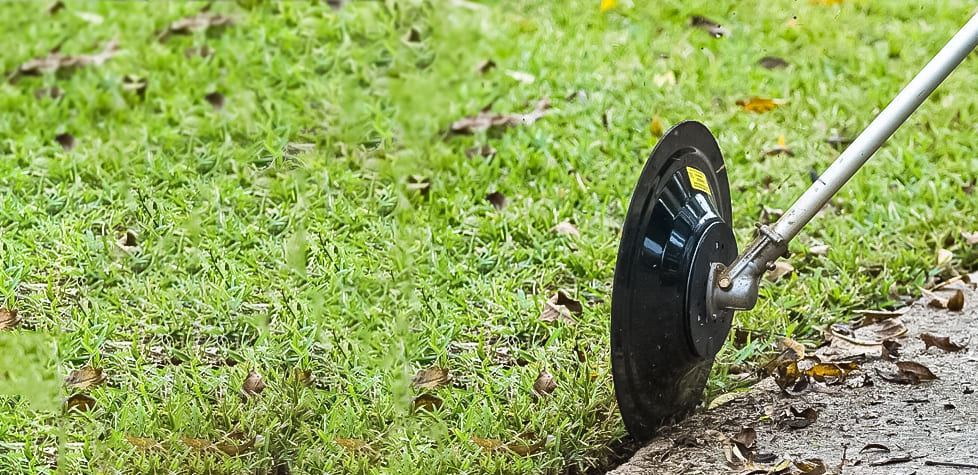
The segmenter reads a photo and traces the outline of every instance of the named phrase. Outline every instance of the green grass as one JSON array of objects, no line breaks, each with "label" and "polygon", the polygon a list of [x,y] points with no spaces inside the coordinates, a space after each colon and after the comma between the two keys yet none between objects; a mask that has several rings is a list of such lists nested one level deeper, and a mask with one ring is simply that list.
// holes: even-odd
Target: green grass
[{"label": "green grass", "polygon": [[[103,65],[0,84],[0,289],[5,307],[18,308],[25,322],[11,334],[45,333],[56,341],[62,374],[87,364],[104,368],[109,382],[89,391],[96,409],[83,414],[34,411],[26,399],[0,395],[0,473],[53,472],[57,453],[67,473],[287,473],[382,472],[386,473],[583,472],[607,464],[609,451],[625,434],[613,397],[608,346],[611,283],[621,222],[642,164],[656,141],[648,127],[655,114],[668,125],[684,119],[702,120],[715,132],[728,162],[738,240],[744,246],[763,207],[786,209],[808,184],[808,169],[823,170],[838,152],[823,140],[835,129],[854,136],[968,17],[967,1],[847,2],[829,7],[801,1],[743,2],[629,2],[602,13],[596,1],[536,2],[521,0],[479,3],[408,1],[350,3],[338,12],[314,2],[215,3],[210,10],[235,16],[235,26],[157,41],[157,31],[203,7],[203,3],[72,3],[52,17],[36,2],[0,5],[0,69],[8,71],[62,43],[61,53],[90,55],[117,36],[121,52]],[[736,387],[724,376],[730,364],[756,361],[777,334],[815,339],[819,325],[852,317],[851,310],[888,305],[887,289],[913,294],[934,272],[937,248],[953,249],[959,267],[978,267],[978,249],[965,247],[960,232],[974,231],[978,200],[961,188],[977,176],[978,64],[973,55],[839,194],[837,210],[813,222],[791,246],[796,276],[764,287],[758,308],[738,315],[735,325],[756,331],[750,344],[725,348],[709,389],[712,395]],[[494,134],[446,136],[448,125],[492,102],[495,112],[526,112],[544,95],[554,106],[540,122]],[[434,414],[411,413],[412,375],[433,363],[451,369],[453,382],[432,392],[445,402]],[[236,457],[192,450],[179,437],[216,439],[233,430],[263,437],[249,453]],[[509,440],[528,430],[553,439],[532,456],[486,453],[470,440],[472,436]],[[539,322],[543,301],[558,288],[587,304],[577,326]],[[268,386],[261,396],[243,404],[236,394],[250,368],[261,372]],[[685,24],[692,13],[721,21],[733,34],[718,40]],[[788,102],[765,114],[744,113],[734,102],[753,96],[781,98]],[[553,374],[558,387],[550,398],[536,398],[530,390],[541,368]],[[783,133],[796,155],[761,158]],[[126,74],[149,79],[144,98],[123,88]],[[564,219],[576,223],[580,238],[551,234],[549,229]],[[769,54],[789,60],[787,70],[765,70],[756,61]],[[467,159],[464,150],[486,143],[498,150],[496,157]],[[335,438],[365,440],[371,449],[349,454]],[[35,99],[34,90],[55,85],[66,92],[61,99]],[[291,376],[295,368],[312,370],[316,384],[306,389]],[[484,198],[494,190],[507,195],[510,205],[498,212]],[[161,447],[139,451],[125,435],[159,440]],[[185,57],[187,47],[213,47],[213,58]],[[216,90],[227,98],[219,111],[203,98]],[[78,142],[67,152],[54,139],[64,131]],[[130,230],[137,248],[124,250],[115,242]],[[805,255],[817,243],[831,246],[825,257]],[[482,76],[473,69],[488,58],[498,65]],[[431,181],[425,193],[415,190],[413,175]],[[532,84],[515,80],[506,71],[531,73]],[[655,82],[670,71],[676,84]]]}]

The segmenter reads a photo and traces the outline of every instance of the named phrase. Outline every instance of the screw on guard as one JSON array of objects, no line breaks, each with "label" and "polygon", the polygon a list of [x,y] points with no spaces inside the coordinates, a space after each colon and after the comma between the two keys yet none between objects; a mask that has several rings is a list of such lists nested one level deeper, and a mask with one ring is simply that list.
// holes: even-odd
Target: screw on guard
[{"label": "screw on guard", "polygon": [[757,302],[759,281],[765,271],[786,252],[790,241],[978,44],[978,17],[976,13],[773,226],[760,226],[757,238],[738,255],[732,224],[730,196],[725,164],[715,138],[704,125],[690,120],[676,125],[661,138],[644,166],[634,191],[623,224],[612,293],[611,354],[616,397],[627,429],[638,440],[650,439],[660,426],[683,417],[699,404],[716,354],[726,340],[735,310],[752,309]]}]

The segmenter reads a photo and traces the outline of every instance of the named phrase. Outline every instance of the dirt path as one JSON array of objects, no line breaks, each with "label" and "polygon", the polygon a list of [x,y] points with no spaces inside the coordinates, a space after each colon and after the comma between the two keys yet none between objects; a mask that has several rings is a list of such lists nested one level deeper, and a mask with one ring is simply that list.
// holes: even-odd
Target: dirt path
[{"label": "dirt path", "polygon": [[[620,475],[631,474],[823,473],[817,467],[806,472],[804,460],[821,459],[826,473],[857,474],[978,474],[978,292],[961,283],[950,286],[963,291],[965,298],[964,310],[956,312],[928,307],[925,302],[918,302],[899,318],[908,331],[896,340],[901,344],[898,360],[922,363],[939,378],[917,384],[898,384],[883,378],[899,372],[895,363],[872,355],[841,384],[826,386],[799,396],[788,396],[768,377],[737,398],[711,410],[694,415],[681,424],[663,429],[662,434],[636,453],[629,462],[608,473]],[[731,468],[724,453],[738,447],[729,441],[746,427],[755,429],[756,441],[746,452],[765,463],[755,463],[754,469],[749,463]],[[968,346],[959,352],[948,352],[935,347],[925,348],[921,333],[950,336],[952,342]],[[799,412],[809,407],[817,411],[817,419],[805,428],[804,416],[793,416],[791,408]],[[933,462],[966,464],[972,467],[933,466]],[[749,442],[750,430],[737,439]],[[784,471],[767,469],[780,464]],[[978,273],[972,275],[972,282],[978,281]],[[783,460],[793,461],[786,468]],[[740,461],[735,452],[731,458]]]}]

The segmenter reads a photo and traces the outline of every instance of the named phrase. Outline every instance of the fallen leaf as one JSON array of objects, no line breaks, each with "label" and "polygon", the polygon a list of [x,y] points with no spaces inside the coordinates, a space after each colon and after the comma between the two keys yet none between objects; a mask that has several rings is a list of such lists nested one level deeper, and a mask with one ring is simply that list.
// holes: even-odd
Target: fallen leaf
[{"label": "fallen leaf", "polygon": [[899,359],[899,349],[903,346],[895,340],[891,339],[885,339],[881,344],[882,349],[881,353],[881,357],[886,360],[893,361]]},{"label": "fallen leaf", "polygon": [[118,41],[114,38],[106,43],[102,52],[92,55],[65,55],[58,52],[60,46],[51,51],[47,56],[33,59],[23,63],[16,69],[9,79],[10,83],[16,83],[20,76],[39,76],[45,73],[70,72],[78,68],[86,66],[99,66],[115,55],[118,51]]},{"label": "fallen leaf", "polygon": [[481,62],[475,67],[475,71],[480,74],[485,74],[490,70],[496,67],[496,63],[490,59],[488,59]]},{"label": "fallen leaf", "polygon": [[126,230],[126,232],[121,234],[119,238],[117,239],[116,244],[120,249],[129,253],[135,253],[138,249],[138,237],[135,232],[130,230]]},{"label": "fallen leaf", "polygon": [[486,451],[495,451],[504,446],[503,442],[497,439],[483,438],[478,436],[472,435],[471,440],[477,445]]},{"label": "fallen leaf", "polygon": [[75,410],[82,412],[86,412],[94,409],[96,402],[94,398],[82,393],[76,393],[66,399],[64,405],[64,412],[68,412]]},{"label": "fallen leaf", "polygon": [[859,322],[859,326],[866,326],[886,320],[902,316],[907,312],[907,308],[902,310],[895,311],[875,310],[857,310],[853,312],[861,315]]},{"label": "fallen leaf", "polygon": [[225,104],[225,97],[222,93],[214,91],[216,92],[207,93],[204,97],[205,99],[214,109],[219,110],[223,108]]},{"label": "fallen leaf", "polygon": [[66,379],[66,384],[68,388],[83,389],[101,384],[107,379],[102,368],[93,368],[90,364],[79,369],[71,371]]},{"label": "fallen leaf", "polygon": [[212,447],[213,445],[209,440],[197,438],[193,438],[182,435],[180,437],[181,442],[182,442],[189,447],[196,450],[203,451],[208,449]]},{"label": "fallen leaf", "polygon": [[298,368],[294,368],[293,373],[295,380],[301,385],[306,387],[310,387],[314,384],[314,380],[311,369],[303,369],[296,367]]},{"label": "fallen leaf", "polygon": [[786,147],[785,138],[783,134],[779,136],[778,145],[769,149],[762,151],[762,156],[765,157],[784,154],[792,157],[795,155],[793,151],[794,150],[787,146]]},{"label": "fallen leaf", "polygon": [[545,302],[543,311],[540,316],[540,320],[546,322],[553,322],[559,320],[569,325],[576,325],[577,321],[573,317],[574,315],[579,316],[583,314],[583,306],[580,302],[570,298],[563,291],[559,291]]},{"label": "fallen leaf", "polygon": [[228,435],[225,439],[220,442],[214,444],[214,447],[221,452],[232,457],[244,454],[251,451],[254,447],[256,443],[263,439],[260,435],[243,441],[245,435],[241,433],[233,433]]},{"label": "fallen leaf", "polygon": [[465,154],[468,159],[471,159],[477,156],[488,158],[494,157],[497,153],[496,149],[489,145],[483,145],[479,146],[476,146],[466,149]]},{"label": "fallen leaf", "polygon": [[785,60],[783,58],[770,56],[765,56],[759,60],[758,64],[766,69],[772,70],[775,69],[783,69],[788,67],[789,63]]},{"label": "fallen leaf", "polygon": [[265,388],[266,386],[261,375],[255,369],[250,370],[245,379],[239,392],[240,396],[244,402],[251,398],[255,398],[259,396]]},{"label": "fallen leaf", "polygon": [[552,375],[545,369],[541,369],[535,382],[534,381],[533,389],[539,396],[546,396],[554,392],[556,388],[556,384]]},{"label": "fallen leaf", "polygon": [[947,309],[953,311],[961,311],[964,306],[964,295],[961,289],[956,289],[955,293],[948,299],[947,304]]},{"label": "fallen leaf", "polygon": [[730,438],[730,440],[737,443],[742,445],[747,448],[752,448],[756,441],[756,430],[751,427],[743,427],[737,434]]},{"label": "fallen leaf", "polygon": [[484,110],[476,115],[463,118],[451,124],[450,128],[450,132],[456,134],[470,134],[474,132],[492,129],[500,129],[520,125],[528,125],[533,123],[542,118],[546,111],[550,109],[550,102],[548,98],[542,98],[536,105],[532,112],[525,114],[500,114],[491,112]]},{"label": "fallen leaf", "polygon": [[818,363],[805,372],[816,381],[830,385],[842,382],[845,378],[849,371],[838,364],[832,363]]},{"label": "fallen leaf", "polygon": [[9,330],[15,328],[20,324],[21,320],[16,309],[9,309],[3,306],[0,310],[0,330]]},{"label": "fallen leaf", "polygon": [[412,410],[415,412],[422,410],[429,412],[434,412],[443,405],[443,400],[434,395],[428,393],[424,393],[416,397],[412,401]]},{"label": "fallen leaf", "polygon": [[786,261],[779,260],[775,262],[775,266],[774,269],[769,271],[765,274],[765,278],[770,281],[774,282],[783,277],[789,275],[794,272],[794,268],[791,264]]},{"label": "fallen leaf", "polygon": [[917,377],[920,381],[928,381],[938,379],[927,367],[919,363],[911,361],[898,361],[896,364],[900,371],[904,373],[912,374]]},{"label": "fallen leaf", "polygon": [[617,6],[617,0],[601,0],[600,6],[600,10],[601,12],[605,12]]},{"label": "fallen leaf", "polygon": [[662,136],[664,132],[664,128],[661,121],[660,116],[657,114],[651,119],[649,129],[652,136],[657,138]]},{"label": "fallen leaf", "polygon": [[126,75],[123,79],[123,90],[134,92],[141,97],[144,97],[148,84],[148,80],[145,78],[132,75]]},{"label": "fallen leaf", "polygon": [[45,12],[49,15],[53,16],[65,8],[65,3],[59,0],[45,8]]},{"label": "fallen leaf", "polygon": [[761,113],[773,110],[779,105],[775,100],[766,98],[758,97],[754,96],[747,100],[740,100],[736,101],[736,104],[741,107],[744,111],[756,113]]},{"label": "fallen leaf", "polygon": [[535,434],[531,432],[518,435],[514,440],[507,443],[505,447],[511,452],[521,456],[528,456],[538,452],[545,446],[547,439],[546,437],[534,442]]},{"label": "fallen leaf", "polygon": [[71,151],[75,146],[75,139],[73,135],[69,133],[62,133],[55,136],[55,141],[62,146],[65,151]]},{"label": "fallen leaf", "polygon": [[825,142],[837,149],[841,149],[852,143],[853,140],[840,134],[834,129],[832,135],[825,139]]},{"label": "fallen leaf", "polygon": [[961,187],[963,192],[968,195],[974,194],[973,193],[975,188],[976,182],[978,179],[974,178],[972,178],[972,179]]},{"label": "fallen leaf", "polygon": [[180,19],[171,23],[166,30],[159,35],[159,42],[166,42],[170,36],[177,35],[188,35],[196,31],[205,31],[212,28],[223,28],[234,24],[234,20],[232,17],[220,14],[202,11],[198,14]]},{"label": "fallen leaf", "polygon": [[413,378],[412,383],[415,389],[419,389],[424,388],[429,389],[433,389],[439,386],[446,384],[452,379],[449,370],[446,368],[442,368],[436,365],[433,365],[428,368],[420,371]]},{"label": "fallen leaf", "polygon": [[41,100],[46,97],[53,99],[57,99],[63,97],[65,94],[63,90],[56,86],[51,86],[51,87],[35,89],[34,95],[37,100]]},{"label": "fallen leaf", "polygon": [[864,446],[859,452],[860,453],[872,452],[889,453],[890,449],[886,446],[882,444],[875,443],[871,443]]},{"label": "fallen leaf", "polygon": [[370,450],[369,444],[362,440],[350,438],[334,437],[334,442],[348,452],[358,452],[366,450]]},{"label": "fallen leaf", "polygon": [[798,460],[793,461],[795,467],[799,469],[801,475],[824,475],[827,471],[825,464],[821,459],[815,458],[814,459]]},{"label": "fallen leaf", "polygon": [[133,436],[129,434],[126,434],[125,437],[128,442],[132,445],[138,449],[143,451],[151,449],[161,448],[161,446],[158,442],[153,439]]},{"label": "fallen leaf", "polygon": [[202,58],[206,58],[210,57],[214,55],[215,50],[210,47],[206,45],[203,45],[198,47],[189,47],[184,50],[184,54],[187,59],[197,56]]},{"label": "fallen leaf", "polygon": [[811,407],[806,408],[803,410],[798,410],[790,406],[788,411],[786,411],[787,418],[784,422],[789,428],[796,429],[804,428],[809,426],[817,420],[819,415],[818,411]]},{"label": "fallen leaf", "polygon": [[501,192],[496,191],[486,195],[486,200],[490,202],[496,210],[501,210],[505,208],[507,204],[507,199]]},{"label": "fallen leaf", "polygon": [[700,15],[694,15],[690,17],[689,24],[690,27],[701,29],[707,32],[716,39],[730,34],[729,30],[723,27],[718,23]]},{"label": "fallen leaf", "polygon": [[580,233],[576,227],[570,222],[565,220],[559,223],[550,229],[550,232],[559,234],[563,235],[567,235],[576,237],[580,237]]},{"label": "fallen leaf", "polygon": [[923,333],[918,336],[925,344],[925,349],[935,346],[943,351],[952,352],[962,351],[968,347],[965,345],[960,345],[952,343],[949,337],[945,336],[939,336],[928,333]]}]

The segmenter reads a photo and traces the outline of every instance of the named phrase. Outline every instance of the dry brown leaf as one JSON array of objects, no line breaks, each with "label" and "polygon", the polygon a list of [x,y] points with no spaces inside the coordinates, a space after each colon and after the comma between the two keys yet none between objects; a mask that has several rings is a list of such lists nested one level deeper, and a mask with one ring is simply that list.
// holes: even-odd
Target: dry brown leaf
[{"label": "dry brown leaf", "polygon": [[180,439],[184,444],[193,449],[200,451],[209,450],[213,445],[209,440],[197,438],[193,438],[182,435],[181,434]]},{"label": "dry brown leaf", "polygon": [[550,229],[550,233],[555,233],[563,235],[568,235],[576,237],[580,237],[580,233],[576,227],[570,222],[565,220],[559,223]]},{"label": "dry brown leaf", "polygon": [[766,279],[772,282],[774,282],[783,277],[789,275],[794,272],[794,268],[789,262],[780,260],[775,262],[775,266],[773,270],[768,271],[765,275]]},{"label": "dry brown leaf", "polygon": [[901,372],[913,374],[921,381],[928,381],[938,379],[927,367],[919,363],[911,361],[901,361],[896,363]]},{"label": "dry brown leaf", "polygon": [[214,109],[219,110],[223,108],[225,104],[225,97],[222,93],[214,91],[216,92],[207,93],[204,97],[205,99]]},{"label": "dry brown leaf", "polygon": [[540,316],[540,320],[546,322],[553,322],[559,320],[570,325],[574,325],[578,322],[574,319],[574,315],[579,316],[583,313],[583,306],[580,302],[570,298],[563,291],[559,291],[545,302],[543,311]]},{"label": "dry brown leaf", "polygon": [[533,388],[534,391],[541,396],[546,396],[554,392],[557,386],[552,375],[545,369],[541,369],[534,383]]},{"label": "dry brown leaf", "polygon": [[809,407],[803,410],[798,410],[793,407],[789,407],[789,410],[785,411],[787,418],[783,421],[789,428],[796,429],[804,428],[809,426],[817,420],[819,415],[818,411],[811,407]]},{"label": "dry brown leaf", "polygon": [[9,330],[15,328],[20,324],[21,320],[16,309],[9,309],[3,306],[0,310],[0,330]]},{"label": "dry brown leaf", "polygon": [[690,27],[701,29],[707,32],[716,39],[730,34],[729,30],[723,27],[718,23],[705,17],[698,15],[694,15],[690,17],[689,24]]},{"label": "dry brown leaf", "polygon": [[102,368],[93,368],[90,364],[79,369],[71,371],[66,380],[66,384],[68,388],[84,389],[89,387],[96,386],[107,380]]},{"label": "dry brown leaf", "polygon": [[522,456],[528,456],[538,452],[545,446],[547,439],[546,437],[534,442],[536,435],[530,431],[519,435],[513,440],[506,444],[506,449],[515,454]]},{"label": "dry brown leaf", "polygon": [[543,98],[537,102],[535,109],[529,113],[525,114],[501,114],[490,112],[487,108],[476,115],[463,118],[451,124],[449,131],[455,134],[470,134],[474,132],[492,129],[500,129],[520,125],[528,125],[534,123],[545,115],[546,111],[550,109],[550,102],[548,98]]},{"label": "dry brown leaf", "polygon": [[71,151],[75,146],[75,139],[73,135],[69,133],[62,133],[55,136],[55,141],[62,146],[65,151]]},{"label": "dry brown leaf", "polygon": [[473,442],[484,450],[490,452],[498,450],[504,446],[503,442],[497,439],[485,438],[480,437],[472,434],[471,439]]},{"label": "dry brown leaf", "polygon": [[412,408],[414,412],[422,410],[429,412],[434,412],[443,405],[442,399],[434,395],[428,393],[424,393],[416,397],[412,401]]},{"label": "dry brown leaf", "polygon": [[414,376],[412,383],[415,389],[433,389],[446,384],[452,379],[448,368],[442,368],[436,365],[420,371]]},{"label": "dry brown leaf", "polygon": [[39,76],[45,73],[70,72],[78,68],[88,66],[98,66],[104,63],[118,52],[118,41],[114,38],[106,43],[102,52],[92,55],[67,55],[59,53],[60,45],[52,50],[48,55],[30,60],[21,64],[10,77],[9,81],[14,84],[22,76]]},{"label": "dry brown leaf", "polygon": [[507,204],[507,199],[501,192],[496,191],[486,195],[486,200],[490,202],[496,210],[501,210],[505,208]]},{"label": "dry brown leaf", "polygon": [[775,100],[766,98],[758,97],[754,96],[747,100],[740,100],[736,101],[736,104],[741,107],[744,111],[756,113],[762,113],[770,111],[776,108],[778,104]]},{"label": "dry brown leaf", "polygon": [[298,367],[293,369],[293,375],[296,381],[301,385],[306,387],[310,387],[314,384],[314,380],[311,369],[302,369]]},{"label": "dry brown leaf", "polygon": [[928,333],[923,333],[918,336],[925,344],[925,349],[934,346],[942,350],[949,352],[955,352],[963,350],[968,347],[965,345],[959,345],[951,342],[949,337],[945,336],[939,336]]},{"label": "dry brown leaf", "polygon": [[490,59],[488,59],[481,62],[475,67],[475,71],[480,74],[485,74],[490,70],[496,67],[496,63]]},{"label": "dry brown leaf", "polygon": [[961,289],[956,289],[955,293],[948,299],[947,304],[947,309],[953,311],[961,311],[964,306],[964,295]]},{"label": "dry brown leaf", "polygon": [[150,438],[137,437],[126,433],[125,437],[128,442],[132,445],[138,449],[143,451],[152,449],[161,448],[160,443]]},{"label": "dry brown leaf", "polygon": [[247,375],[243,383],[239,393],[243,401],[247,401],[248,399],[258,397],[266,387],[266,385],[261,375],[256,370],[252,369]]},{"label": "dry brown leaf", "polygon": [[76,393],[66,399],[64,405],[64,412],[68,412],[75,410],[82,412],[90,411],[95,408],[96,402],[94,398],[82,393]]},{"label": "dry brown leaf", "polygon": [[180,19],[171,23],[166,30],[159,35],[159,42],[166,42],[170,36],[177,35],[188,35],[196,31],[204,31],[213,28],[221,28],[233,25],[235,20],[232,17],[220,14],[202,11],[198,14]]},{"label": "dry brown leaf", "polygon": [[788,67],[789,63],[785,60],[783,58],[771,56],[765,56],[759,60],[758,64],[766,69],[772,70],[775,69],[783,69]]},{"label": "dry brown leaf", "polygon": [[58,0],[45,8],[45,12],[49,15],[53,16],[65,8],[64,1]]},{"label": "dry brown leaf", "polygon": [[334,437],[334,442],[348,452],[352,453],[371,450],[368,443],[359,439],[338,437]]},{"label": "dry brown leaf", "polygon": [[214,448],[227,455],[232,457],[244,454],[250,452],[254,447],[257,442],[263,439],[260,435],[246,440],[243,433],[236,432],[228,435],[223,441],[214,444]]},{"label": "dry brown leaf", "polygon": [[489,145],[482,145],[480,146],[476,146],[466,149],[465,154],[468,159],[471,159],[477,156],[486,158],[490,158],[494,157],[497,153],[496,149]]},{"label": "dry brown leaf", "polygon": [[921,288],[921,293],[922,299],[926,301],[928,306],[941,309],[947,309],[953,311],[962,311],[964,304],[964,295],[962,290],[958,289],[954,289],[954,293],[946,299],[941,297],[937,294]]}]

